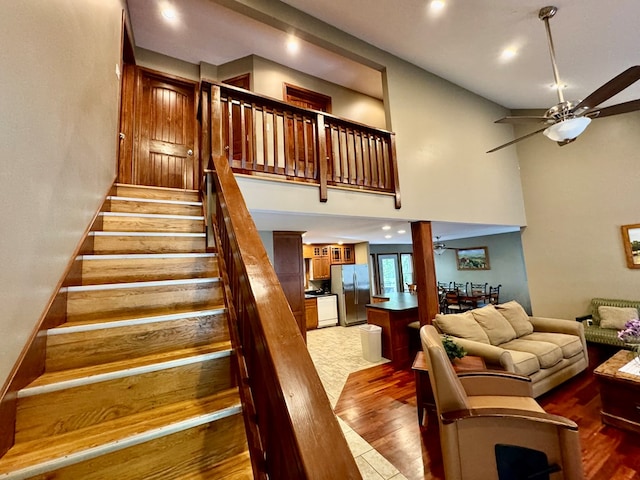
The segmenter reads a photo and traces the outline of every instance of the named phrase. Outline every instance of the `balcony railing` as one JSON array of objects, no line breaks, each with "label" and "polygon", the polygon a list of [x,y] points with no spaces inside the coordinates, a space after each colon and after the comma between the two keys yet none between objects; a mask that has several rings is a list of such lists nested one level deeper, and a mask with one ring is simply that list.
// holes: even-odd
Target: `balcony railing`
[{"label": "balcony railing", "polygon": [[206,140],[203,146],[203,159],[210,155],[227,157],[234,172],[239,173],[274,176],[294,181],[319,184],[320,201],[327,202],[327,186],[342,187],[393,195],[396,209],[401,207],[395,147],[395,137],[393,133],[347,120],[322,112],[302,108],[258,95],[236,87],[203,82],[203,89],[211,100],[211,119],[201,119],[210,123],[212,135],[210,145]]}]

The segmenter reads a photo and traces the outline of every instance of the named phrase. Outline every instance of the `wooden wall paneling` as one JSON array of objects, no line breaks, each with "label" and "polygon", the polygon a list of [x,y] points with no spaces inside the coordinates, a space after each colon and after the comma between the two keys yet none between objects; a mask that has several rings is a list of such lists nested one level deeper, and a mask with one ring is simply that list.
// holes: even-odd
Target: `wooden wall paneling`
[{"label": "wooden wall paneling", "polygon": [[290,306],[292,312],[300,328],[303,338],[306,338],[306,325],[304,295],[304,262],[302,252],[302,232],[283,232],[273,231],[274,268]]}]

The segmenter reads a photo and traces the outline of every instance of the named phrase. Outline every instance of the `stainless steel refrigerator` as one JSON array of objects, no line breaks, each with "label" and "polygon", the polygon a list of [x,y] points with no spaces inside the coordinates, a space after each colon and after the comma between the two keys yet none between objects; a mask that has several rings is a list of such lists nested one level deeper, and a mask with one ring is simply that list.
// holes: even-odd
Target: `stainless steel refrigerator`
[{"label": "stainless steel refrigerator", "polygon": [[338,302],[339,323],[344,326],[348,326],[367,322],[366,304],[370,302],[370,286],[369,269],[367,264],[357,264],[355,265],[335,265],[331,266],[331,292],[337,294]]}]

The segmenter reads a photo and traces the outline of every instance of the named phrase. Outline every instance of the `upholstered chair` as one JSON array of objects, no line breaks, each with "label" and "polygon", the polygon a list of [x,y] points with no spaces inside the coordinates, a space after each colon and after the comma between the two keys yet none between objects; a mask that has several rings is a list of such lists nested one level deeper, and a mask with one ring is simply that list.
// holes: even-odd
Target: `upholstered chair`
[{"label": "upholstered chair", "polygon": [[578,429],[574,422],[562,417],[546,413],[532,397],[531,383],[528,377],[505,372],[486,371],[456,374],[446,354],[439,334],[434,326],[426,325],[421,328],[420,335],[436,405],[446,480],[501,480],[523,478],[538,474],[537,479],[567,480],[582,479],[583,475]]}]

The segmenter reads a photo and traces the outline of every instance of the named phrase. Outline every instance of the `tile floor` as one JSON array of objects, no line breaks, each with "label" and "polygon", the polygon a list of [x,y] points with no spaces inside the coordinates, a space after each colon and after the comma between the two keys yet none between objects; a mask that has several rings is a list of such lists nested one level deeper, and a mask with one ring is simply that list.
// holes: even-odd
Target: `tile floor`
[{"label": "tile floor", "polygon": [[[384,363],[389,360],[383,359],[378,362],[371,362],[363,359],[361,336],[359,326],[344,327],[336,326],[307,331],[307,343],[309,351],[331,403],[334,408],[350,373]],[[338,419],[364,480],[407,480],[402,474],[343,421],[338,416]]]}]

